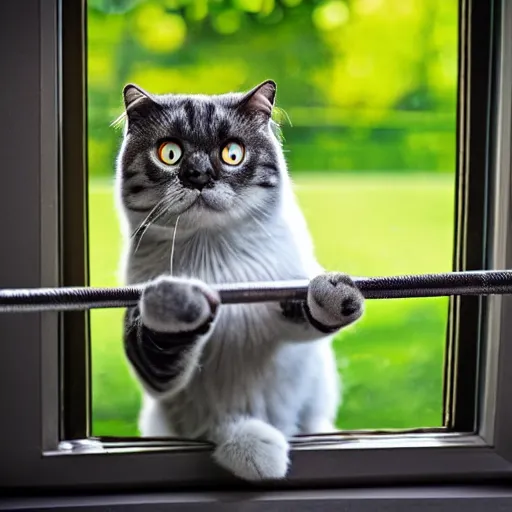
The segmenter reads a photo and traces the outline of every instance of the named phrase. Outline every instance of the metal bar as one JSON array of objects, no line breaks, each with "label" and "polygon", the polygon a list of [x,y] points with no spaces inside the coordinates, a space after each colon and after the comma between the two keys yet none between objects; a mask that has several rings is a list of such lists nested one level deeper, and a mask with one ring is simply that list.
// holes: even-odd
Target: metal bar
[{"label": "metal bar", "polygon": [[[355,283],[367,299],[380,299],[434,297],[458,295],[479,295],[512,294],[512,269],[501,271],[473,271],[433,274],[378,277],[352,277]],[[136,304],[142,293],[143,285],[111,288],[72,287],[25,289],[0,289],[0,313],[58,310],[83,310],[97,308],[121,308]],[[268,302],[306,299],[308,284],[307,280],[292,281],[261,282],[212,285],[219,293],[223,304]]]}]

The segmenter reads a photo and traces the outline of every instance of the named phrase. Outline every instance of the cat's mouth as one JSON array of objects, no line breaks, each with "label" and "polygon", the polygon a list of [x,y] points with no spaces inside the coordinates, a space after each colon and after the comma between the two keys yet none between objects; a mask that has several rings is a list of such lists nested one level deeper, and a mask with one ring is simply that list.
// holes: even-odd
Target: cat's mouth
[{"label": "cat's mouth", "polygon": [[209,225],[212,221],[216,223],[222,220],[219,216],[223,218],[234,208],[236,199],[234,191],[228,186],[216,186],[216,189],[210,188],[204,189],[200,191],[196,190],[183,188],[179,190],[174,198],[170,198],[165,214],[157,220],[157,224],[163,226],[168,226],[174,222],[176,216],[183,216],[182,222],[204,223]]},{"label": "cat's mouth", "polygon": [[230,205],[227,197],[224,196],[226,195],[212,189],[203,189],[197,196],[190,208],[209,211],[220,212],[225,211]]}]

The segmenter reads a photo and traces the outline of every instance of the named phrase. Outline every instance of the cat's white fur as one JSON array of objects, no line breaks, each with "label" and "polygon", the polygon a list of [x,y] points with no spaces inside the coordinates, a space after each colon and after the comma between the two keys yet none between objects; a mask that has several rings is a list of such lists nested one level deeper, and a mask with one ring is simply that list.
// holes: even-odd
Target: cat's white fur
[{"label": "cat's white fur", "polygon": [[[288,438],[296,434],[332,431],[340,397],[340,384],[330,337],[294,324],[282,318],[278,304],[262,303],[247,305],[226,305],[219,308],[214,327],[202,342],[202,353],[178,390],[169,395],[157,395],[145,388],[139,424],[142,436],[186,435],[190,437],[205,437],[216,443],[215,459],[238,476],[251,480],[284,477],[288,466]],[[275,216],[262,222],[246,218],[242,226],[234,224],[233,228],[212,229],[193,226],[182,218],[176,234],[174,268],[176,276],[196,278],[207,284],[313,278],[323,271],[315,257],[312,241],[305,220],[296,200],[284,160],[280,155],[281,185],[279,206]],[[124,209],[119,195],[118,201],[122,215],[126,243],[123,267],[123,281],[128,284],[147,282],[169,272],[173,229],[153,226],[145,233],[135,254],[129,234],[141,223],[142,217]],[[310,304],[314,316],[329,323],[329,317],[314,304]]]}]

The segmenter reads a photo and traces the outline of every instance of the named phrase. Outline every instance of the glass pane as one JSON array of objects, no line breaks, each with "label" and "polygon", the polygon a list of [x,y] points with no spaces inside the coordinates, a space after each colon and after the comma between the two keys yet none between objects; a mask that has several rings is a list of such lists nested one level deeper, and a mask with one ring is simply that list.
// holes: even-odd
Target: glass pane
[{"label": "glass pane", "polygon": [[[297,195],[313,237],[319,262],[326,268],[363,276],[451,271],[452,267],[455,187],[458,5],[456,0],[235,0],[228,2],[201,0],[145,1],[127,0],[88,0],[88,65],[91,286],[119,285],[122,240],[113,187],[115,162],[123,131],[109,126],[123,111],[121,90],[130,81],[153,93],[215,94],[247,90],[270,77],[278,83],[277,104],[287,115],[282,117],[285,154]],[[338,427],[346,430],[442,426],[443,370],[448,308],[447,298],[379,301],[369,301],[363,319],[336,337],[334,344],[339,370],[344,381],[344,400],[339,409]],[[141,393],[129,370],[122,348],[122,310],[101,310],[92,312],[92,351],[93,431],[95,435],[138,435],[137,420]]]}]

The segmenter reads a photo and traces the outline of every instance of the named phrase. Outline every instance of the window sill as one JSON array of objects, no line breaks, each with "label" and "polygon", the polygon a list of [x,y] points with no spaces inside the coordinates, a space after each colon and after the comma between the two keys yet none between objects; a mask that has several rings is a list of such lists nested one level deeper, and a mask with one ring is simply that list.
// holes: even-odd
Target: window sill
[{"label": "window sill", "polygon": [[512,510],[512,489],[504,487],[478,486],[439,486],[434,487],[384,488],[346,489],[331,491],[322,490],[314,491],[258,492],[166,493],[87,496],[31,498],[12,498],[0,504],[0,510],[29,510],[62,509],[69,511],[81,511],[85,509],[92,512],[108,509],[112,511],[119,510],[134,512],[143,511],[188,511],[193,512],[207,509],[211,512],[228,510],[261,511],[269,512],[287,510],[327,512],[331,511],[348,510],[352,512],[380,512],[384,510],[392,510],[396,512],[422,511],[451,512],[474,512],[486,510]]},{"label": "window sill", "polygon": [[59,449],[44,452],[42,457],[29,461],[18,460],[3,472],[4,484],[13,490],[37,486],[50,490],[64,489],[74,492],[104,488],[121,492],[154,489],[232,490],[328,488],[335,489],[340,487],[381,485],[455,483],[484,483],[512,477],[512,464],[504,453],[489,445],[480,436],[449,433],[374,436],[369,434],[348,439],[346,435],[327,436],[330,440],[319,442],[314,438],[293,441],[290,472],[285,480],[255,485],[240,481],[213,463],[208,444],[167,440],[132,443],[102,443],[94,439],[61,443]]},{"label": "window sill", "polygon": [[[307,450],[364,450],[414,448],[414,449],[431,448],[462,447],[485,447],[486,443],[481,437],[471,434],[443,432],[441,428],[437,431],[405,434],[388,432],[384,433],[366,432],[314,435],[295,437],[290,443],[294,451]],[[78,454],[86,455],[99,454],[116,454],[140,452],[206,451],[212,449],[209,443],[176,438],[163,439],[153,438],[120,438],[113,440],[106,438],[90,438],[81,440],[65,441],[61,442],[57,450],[47,451],[44,455],[51,456]]]}]

